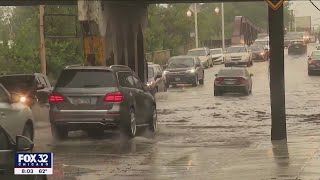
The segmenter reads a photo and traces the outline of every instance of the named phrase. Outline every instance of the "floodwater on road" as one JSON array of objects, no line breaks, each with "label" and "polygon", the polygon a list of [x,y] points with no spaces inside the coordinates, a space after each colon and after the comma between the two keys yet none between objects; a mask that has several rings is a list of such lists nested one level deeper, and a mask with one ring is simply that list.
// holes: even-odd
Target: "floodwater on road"
[{"label": "floodwater on road", "polygon": [[[244,96],[233,94],[226,94],[220,97],[213,97],[213,82],[217,71],[224,65],[218,65],[205,70],[205,82],[203,86],[194,87],[182,86],[171,88],[166,92],[157,94],[157,103],[159,126],[159,131],[155,137],[137,137],[129,141],[124,140],[116,133],[109,133],[102,139],[91,139],[83,135],[73,137],[63,142],[55,143],[51,138],[51,134],[48,128],[38,129],[36,136],[36,151],[50,151],[54,153],[54,162],[55,166],[53,179],[79,179],[84,180],[119,179],[215,179],[214,175],[230,161],[235,158],[244,150],[257,145],[259,142],[270,138],[271,127],[268,62],[255,62],[253,66],[248,68],[249,72],[253,74],[253,93],[248,96]],[[319,124],[320,113],[318,108],[320,81],[320,76],[307,76],[307,55],[289,56],[285,50],[286,105],[288,134],[300,134],[307,131],[318,133],[315,125]],[[308,48],[308,55],[316,46],[311,43]]]}]

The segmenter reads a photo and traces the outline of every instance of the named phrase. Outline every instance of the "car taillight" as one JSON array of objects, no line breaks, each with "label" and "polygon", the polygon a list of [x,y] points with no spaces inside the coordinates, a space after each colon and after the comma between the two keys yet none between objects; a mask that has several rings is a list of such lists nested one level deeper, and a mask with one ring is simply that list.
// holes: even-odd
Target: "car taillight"
[{"label": "car taillight", "polygon": [[242,84],[246,84],[247,82],[247,80],[243,78],[238,78],[239,83]]},{"label": "car taillight", "polygon": [[124,97],[122,93],[118,91],[116,92],[107,93],[104,98],[104,101],[109,102],[120,102],[122,101]]},{"label": "car taillight", "polygon": [[49,102],[60,102],[64,101],[64,100],[63,96],[57,93],[52,93],[54,94],[50,94],[49,97]]},{"label": "car taillight", "polygon": [[225,78],[219,77],[215,79],[215,82],[219,84],[223,82],[225,80],[223,79]]},{"label": "car taillight", "polygon": [[317,64],[317,61],[313,60],[311,60],[311,64]]}]

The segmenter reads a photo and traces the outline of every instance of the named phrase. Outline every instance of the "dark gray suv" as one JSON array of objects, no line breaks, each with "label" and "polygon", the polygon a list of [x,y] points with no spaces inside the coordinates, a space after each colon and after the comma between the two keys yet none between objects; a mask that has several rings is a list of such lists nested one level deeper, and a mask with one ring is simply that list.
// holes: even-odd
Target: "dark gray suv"
[{"label": "dark gray suv", "polygon": [[119,128],[126,136],[133,138],[136,134],[137,127],[146,127],[155,133],[157,126],[157,116],[156,103],[153,96],[143,84],[135,73],[127,66],[115,65],[110,67],[104,66],[70,66],[65,68],[62,72],[52,93],[49,97],[50,107],[50,119],[52,131],[52,135],[57,139],[62,139],[68,136],[68,131],[77,130],[83,130],[88,132],[89,136],[102,136],[105,129],[110,129]]}]

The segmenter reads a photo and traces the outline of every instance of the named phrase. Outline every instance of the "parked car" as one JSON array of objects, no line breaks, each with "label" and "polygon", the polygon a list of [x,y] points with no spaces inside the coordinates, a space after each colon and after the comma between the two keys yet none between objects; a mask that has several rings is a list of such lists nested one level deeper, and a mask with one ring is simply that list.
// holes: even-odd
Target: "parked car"
[{"label": "parked car", "polygon": [[194,56],[199,58],[203,67],[208,68],[213,66],[212,56],[211,56],[209,48],[203,47],[205,48],[198,48],[189,50],[187,54],[189,56]]},{"label": "parked car", "polygon": [[315,50],[317,51],[313,51],[309,57],[308,55],[308,74],[309,76],[313,75],[317,72],[320,72],[320,50]]},{"label": "parked car", "polygon": [[7,130],[10,135],[10,136],[15,137],[18,135],[22,135],[27,137],[32,140],[33,140],[34,136],[34,119],[32,113],[30,109],[27,105],[23,104],[25,99],[21,96],[15,93],[11,93],[11,95],[0,83],[0,125]]},{"label": "parked car", "polygon": [[252,53],[251,52],[248,48],[247,46],[243,46],[239,45],[240,46],[231,46],[227,48],[225,55],[225,67],[228,67],[236,65],[244,65],[248,66],[248,67],[253,65],[252,57]]},{"label": "parked car", "polygon": [[220,96],[224,94],[222,93],[229,92],[235,92],[242,93],[246,95],[248,95],[253,92],[252,91],[252,78],[250,77],[254,76],[248,72],[246,68],[238,68],[233,67],[229,68],[226,68],[220,69],[214,80],[214,96]]},{"label": "parked car", "polygon": [[76,130],[83,130],[87,132],[89,136],[102,137],[105,129],[119,129],[122,133],[130,138],[135,138],[137,127],[148,128],[151,132],[155,132],[157,127],[157,114],[155,98],[137,76],[129,67],[120,65],[114,65],[109,67],[105,66],[81,66],[76,65],[67,67],[63,70],[59,77],[56,85],[52,93],[49,97],[50,107],[50,120],[53,137],[59,140],[66,138],[69,131]]},{"label": "parked car", "polygon": [[167,85],[165,77],[163,75],[163,71],[160,65],[158,64],[148,63],[148,80],[147,85],[150,90],[150,91],[153,95],[157,93],[158,92],[163,92],[167,91]]},{"label": "parked car", "polygon": [[295,41],[291,41],[288,47],[288,54],[303,54],[307,53],[307,46],[303,40],[293,40]]},{"label": "parked car", "polygon": [[33,142],[28,138],[24,136],[19,135],[15,136],[11,136],[9,132],[8,132],[0,125],[0,157],[0,175],[1,179],[8,180],[47,180],[47,176],[45,175],[14,175],[15,156],[16,152],[31,152],[34,146]]},{"label": "parked car", "polygon": [[219,64],[224,63],[224,53],[222,48],[218,48],[214,49],[210,49],[210,53],[212,56],[212,60],[214,64]]},{"label": "parked car", "polygon": [[204,83],[204,69],[201,64],[201,62],[199,58],[195,56],[176,56],[170,58],[165,66],[166,68],[164,72],[164,75],[167,81],[167,86],[181,84],[192,84],[193,86],[197,86],[199,82],[199,84],[203,85]]},{"label": "parked car", "polygon": [[249,49],[251,50],[252,54],[252,60],[255,61],[265,61],[269,59],[269,54],[267,49],[266,49],[262,46],[250,46]]},{"label": "parked car", "polygon": [[49,106],[48,97],[52,90],[52,87],[47,77],[40,73],[35,73],[31,74],[12,74],[4,75],[0,76],[0,82],[9,92],[13,92],[25,97],[26,104],[31,108],[35,121],[48,121]]}]

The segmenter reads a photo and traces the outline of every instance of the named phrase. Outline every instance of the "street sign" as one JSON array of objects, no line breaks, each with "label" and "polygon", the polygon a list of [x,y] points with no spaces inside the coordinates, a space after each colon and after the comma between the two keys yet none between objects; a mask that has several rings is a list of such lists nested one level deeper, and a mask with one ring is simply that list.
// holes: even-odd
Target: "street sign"
[{"label": "street sign", "polygon": [[273,10],[276,10],[283,4],[284,0],[265,0],[268,4]]}]

